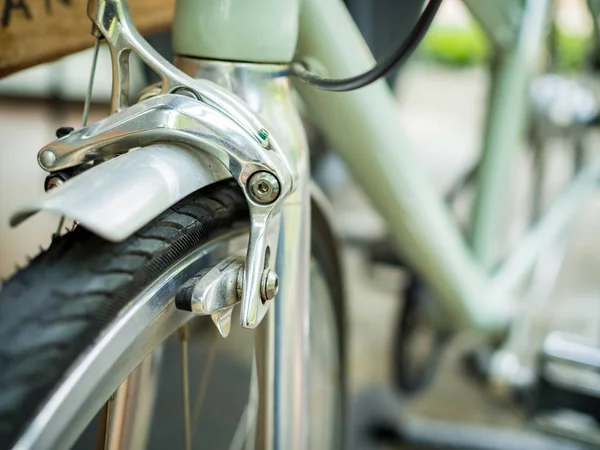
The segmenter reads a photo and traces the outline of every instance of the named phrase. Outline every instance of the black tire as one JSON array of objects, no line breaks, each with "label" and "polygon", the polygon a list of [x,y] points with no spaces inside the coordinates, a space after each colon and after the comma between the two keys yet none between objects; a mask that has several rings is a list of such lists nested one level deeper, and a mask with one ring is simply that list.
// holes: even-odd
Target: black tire
[{"label": "black tire", "polygon": [[[423,293],[424,286],[414,276],[408,287],[403,293],[404,303],[398,314],[396,321],[392,363],[392,375],[395,386],[405,395],[414,395],[429,387],[437,372],[441,358],[451,338],[451,334],[437,330],[427,323],[429,319],[428,311],[427,298]],[[430,340],[425,356],[420,363],[415,362],[413,345],[418,333],[424,329],[427,330]]]},{"label": "black tire", "polygon": [[[53,241],[50,247],[35,258],[28,267],[18,272],[4,285],[0,295],[0,449],[10,448],[76,360],[98,337],[123,309],[131,299],[154,281],[168,268],[194,249],[233,229],[247,224],[248,210],[243,194],[233,181],[229,180],[211,186],[190,195],[163,213],[123,243],[112,243],[99,238],[81,227]],[[324,236],[318,229],[324,225],[317,216],[313,232],[315,247],[321,249],[316,255],[331,289],[338,328],[338,342],[342,351],[344,323],[339,266],[334,253],[321,250],[331,248],[330,236]]]}]

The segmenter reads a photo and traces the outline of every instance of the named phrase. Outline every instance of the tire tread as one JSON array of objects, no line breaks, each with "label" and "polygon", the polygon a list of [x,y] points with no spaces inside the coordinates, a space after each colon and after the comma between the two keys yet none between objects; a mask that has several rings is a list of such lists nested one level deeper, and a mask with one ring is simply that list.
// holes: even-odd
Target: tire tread
[{"label": "tire tread", "polygon": [[57,385],[77,357],[89,346],[132,298],[176,261],[217,234],[232,228],[236,223],[247,219],[248,211],[242,194],[235,182],[228,180],[192,194],[164,212],[124,242],[116,243],[107,242],[80,227],[54,240],[48,249],[43,251],[5,283],[0,294],[0,448],[10,448],[28,422]]}]

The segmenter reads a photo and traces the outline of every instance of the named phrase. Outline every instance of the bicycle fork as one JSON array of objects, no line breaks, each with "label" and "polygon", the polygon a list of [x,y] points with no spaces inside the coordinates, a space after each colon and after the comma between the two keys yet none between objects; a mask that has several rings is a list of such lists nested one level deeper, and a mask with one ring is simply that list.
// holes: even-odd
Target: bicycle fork
[{"label": "bicycle fork", "polygon": [[275,270],[279,277],[280,285],[276,298],[271,301],[270,310],[257,329],[255,349],[259,392],[256,441],[256,449],[308,449],[309,369],[310,348],[309,343],[309,271],[311,240],[308,150],[303,129],[292,99],[286,66],[277,65],[234,63],[178,57],[174,63],[190,76],[207,78],[233,88],[233,92],[241,97],[269,123],[281,146],[287,153],[296,180],[294,192],[286,198],[282,207]]}]

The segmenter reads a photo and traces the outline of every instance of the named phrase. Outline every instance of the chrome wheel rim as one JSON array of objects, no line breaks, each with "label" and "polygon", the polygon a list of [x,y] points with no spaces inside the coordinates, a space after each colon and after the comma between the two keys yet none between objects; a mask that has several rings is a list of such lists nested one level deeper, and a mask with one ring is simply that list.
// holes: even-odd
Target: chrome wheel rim
[{"label": "chrome wheel rim", "polygon": [[139,363],[156,347],[194,316],[175,308],[173,296],[177,287],[204,267],[214,264],[226,256],[245,250],[247,243],[246,229],[223,235],[212,242],[195,249],[175,264],[158,279],[132,300],[123,312],[115,319],[90,348],[75,361],[59,385],[45,402],[35,417],[29,424],[15,445],[15,449],[30,449],[69,448],[102,406]]},{"label": "chrome wheel rim", "polygon": [[[125,380],[129,380],[137,366],[168,338],[196,315],[175,309],[173,298],[176,289],[202,268],[215,264],[230,255],[243,254],[247,246],[247,229],[241,229],[228,233],[194,250],[171,267],[162,276],[136,296],[90,347],[75,361],[58,386],[51,394],[21,435],[14,448],[20,450],[58,448],[70,448],[107,401]],[[340,417],[338,385],[339,356],[337,350],[335,323],[330,305],[331,297],[318,269],[318,265],[313,263],[311,269],[311,280],[318,279],[317,283],[310,282],[316,289],[312,296],[327,301],[310,302],[315,305],[311,314],[311,333],[316,339],[311,338],[311,401],[312,423],[317,425],[311,442],[330,443],[338,438],[322,423],[331,424],[330,415]]]}]

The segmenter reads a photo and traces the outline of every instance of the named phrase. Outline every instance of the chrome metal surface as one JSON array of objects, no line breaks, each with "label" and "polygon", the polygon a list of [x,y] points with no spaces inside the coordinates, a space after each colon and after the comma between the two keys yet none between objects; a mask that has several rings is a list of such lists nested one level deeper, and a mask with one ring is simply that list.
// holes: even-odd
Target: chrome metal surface
[{"label": "chrome metal surface", "polygon": [[[38,414],[29,425],[15,446],[19,450],[45,450],[49,448],[69,448],[96,413],[119,386],[152,349],[156,348],[167,337],[178,330],[182,324],[191,319],[193,315],[176,309],[172,298],[180,285],[204,267],[216,264],[227,256],[242,253],[247,245],[247,229],[239,229],[234,233],[226,235],[209,245],[199,248],[170,269],[169,273],[130,302],[129,306],[84,355],[76,361],[66,374],[61,384],[41,408]],[[322,295],[326,280],[318,280],[322,275],[312,263],[311,268],[311,326],[310,340],[311,350],[310,418],[311,422],[311,442],[324,442],[316,433],[323,431],[331,434],[332,429],[325,429],[328,415],[332,410],[330,405],[338,400],[328,397],[338,382],[340,369],[335,337],[335,324],[331,318],[329,300]],[[247,417],[248,425],[244,431],[251,441],[257,414],[252,406]],[[148,379],[147,389],[135,390],[143,396],[138,401],[149,401],[151,383]],[[332,448],[327,445],[316,445],[308,448]],[[133,426],[141,428],[146,419],[141,421]],[[251,397],[255,398],[257,394],[251,389]],[[255,405],[257,401],[251,399],[250,406]],[[319,201],[314,206],[320,210]]]},{"label": "chrome metal surface", "polygon": [[65,216],[78,222],[102,238],[112,241],[122,241],[139,229],[167,208],[194,191],[231,176],[226,168],[204,153],[195,151],[176,145],[162,145],[148,146],[128,153],[101,164],[74,177],[40,198],[32,204],[23,206],[12,215],[10,224],[14,227],[38,211],[51,211]]},{"label": "chrome metal surface", "polygon": [[[269,307],[260,299],[260,277],[265,266],[265,255],[269,249],[276,255],[280,215],[279,211],[287,195],[294,189],[298,174],[289,150],[283,151],[259,118],[242,100],[210,81],[193,79],[167,62],[142,38],[133,25],[126,3],[121,0],[89,0],[88,15],[106,40],[111,52],[113,68],[112,116],[51,143],[40,151],[38,161],[44,170],[56,171],[91,161],[102,161],[135,148],[160,142],[179,143],[194,149],[205,151],[226,168],[241,186],[250,206],[251,226],[249,245],[247,251],[242,298],[241,323],[251,329],[259,324]],[[162,78],[161,95],[150,98],[128,108],[129,88],[129,56],[132,51]],[[277,178],[280,191],[279,196],[267,205],[253,201],[246,186],[248,180],[255,171],[270,172]]]},{"label": "chrome metal surface", "polygon": [[243,290],[243,259],[236,257],[228,257],[205,273],[196,281],[191,294],[190,306],[193,313],[197,315],[210,315],[218,330],[223,337],[227,337],[230,331],[233,308],[240,301]]},{"label": "chrome metal surface", "polygon": [[119,387],[108,404],[109,410],[107,419],[106,430],[105,450],[117,450],[142,449],[146,447],[153,415],[156,392],[162,359],[162,347],[159,347],[144,359],[125,380]]},{"label": "chrome metal surface", "polygon": [[104,119],[90,126],[73,132],[49,144],[40,151],[39,163],[43,169],[53,172],[85,163],[124,153],[133,148],[160,143],[179,143],[209,154],[230,170],[234,177],[241,177],[244,184],[253,173],[260,170],[276,174],[280,185],[281,195],[286,195],[292,187],[294,178],[290,173],[290,165],[286,155],[273,138],[269,138],[270,146],[266,151],[257,139],[252,139],[237,123],[205,103],[186,96],[174,94],[165,94],[148,99]]},{"label": "chrome metal surface", "polygon": [[279,279],[275,271],[270,269],[266,269],[263,273],[261,284],[261,293],[263,301],[268,301],[274,299],[278,291],[279,287]]},{"label": "chrome metal surface", "polygon": [[248,179],[248,189],[252,199],[258,203],[265,204],[271,203],[277,199],[280,191],[279,183],[276,177],[270,173],[262,171],[264,172],[256,172]]},{"label": "chrome metal surface", "polygon": [[238,303],[241,295],[242,287],[242,282],[241,275],[243,271],[243,260],[238,257],[227,257],[205,273],[201,277],[195,284],[192,292],[191,303],[191,309],[194,314],[199,315],[208,315],[216,313],[223,309],[231,307]]},{"label": "chrome metal surface", "polygon": [[57,160],[57,156],[53,150],[53,149],[49,148],[44,150],[39,154],[39,160],[40,164],[44,167],[53,167]]},{"label": "chrome metal surface", "polygon": [[145,357],[165,339],[194,316],[176,309],[172,300],[176,288],[204,267],[215,263],[228,255],[243,251],[247,244],[247,229],[240,229],[234,233],[225,235],[208,245],[198,248],[176,264],[161,278],[130,302],[128,307],[105,331],[90,349],[76,361],[52,395],[47,399],[34,419],[21,436],[14,448],[21,450],[57,448],[70,448],[77,437],[119,385]]},{"label": "chrome metal surface", "polygon": [[132,51],[146,64],[162,78],[161,93],[166,94],[183,87],[187,88],[196,93],[202,101],[232,120],[245,130],[255,141],[260,142],[258,132],[265,127],[246,105],[237,98],[213,83],[203,80],[195,80],[177,69],[150,46],[139,33],[132,22],[126,2],[122,0],[89,0],[87,11],[89,17],[103,35],[111,51],[113,84],[112,88],[111,105],[112,112],[116,112],[128,106],[129,90],[129,56]]},{"label": "chrome metal surface", "polygon": [[545,339],[540,357],[538,359],[538,368],[540,381],[540,390],[537,394],[538,399],[533,402],[534,410],[531,421],[535,428],[549,434],[568,438],[582,444],[582,448],[600,448],[600,432],[597,421],[597,404],[600,397],[600,348],[596,339],[554,330]]},{"label": "chrome metal surface", "polygon": [[218,312],[211,315],[211,318],[217,329],[223,338],[226,338],[229,334],[231,327],[232,315],[233,311],[233,307],[229,307],[231,308],[226,308]]},{"label": "chrome metal surface", "polygon": [[[252,139],[237,123],[210,106],[195,99],[175,94],[166,94],[148,99],[115,114],[91,126],[74,132],[50,144],[58,160],[53,164],[52,169],[69,167],[109,156],[127,152],[131,148],[162,142],[178,144],[208,154],[215,159],[207,166],[222,164],[242,188],[249,205],[251,224],[250,238],[246,256],[242,297],[241,322],[244,327],[255,328],[261,321],[268,308],[268,304],[262,303],[260,295],[260,278],[265,267],[267,251],[273,255],[270,262],[274,265],[279,233],[280,210],[291,191],[299,186],[299,174],[289,148],[284,153],[271,134],[269,140],[270,146],[266,150],[256,139]],[[248,181],[255,172],[267,172],[275,174],[278,181],[279,196],[268,204],[255,202],[249,192]],[[188,168],[186,172],[190,177],[184,181],[168,181],[177,185],[183,183],[194,184],[198,175],[207,170],[203,168],[196,172]],[[141,226],[145,223],[138,219],[137,224]],[[176,171],[176,178],[184,176]],[[42,149],[41,155],[50,150]],[[131,229],[131,224],[125,224],[126,228]],[[149,198],[145,191],[142,196]],[[150,217],[156,215],[154,209]]]},{"label": "chrome metal surface", "polygon": [[561,332],[554,331],[544,340],[543,351],[543,356],[547,359],[574,365],[578,365],[598,370],[600,370],[600,349],[596,342],[591,342],[580,337]]},{"label": "chrome metal surface", "polygon": [[274,302],[267,302],[273,309],[267,316],[258,330],[256,350],[259,391],[259,405],[256,448],[267,449],[308,449],[309,437],[309,401],[308,388],[310,364],[309,319],[310,198],[309,189],[310,180],[306,139],[293,99],[288,79],[281,76],[287,70],[285,66],[262,64],[243,64],[178,57],[175,64],[194,77],[207,78],[230,90],[245,101],[270,124],[268,138],[271,143],[275,140],[279,142],[295,172],[294,191],[284,201],[278,248],[270,248],[271,261],[277,255],[276,261],[270,262],[267,268],[275,269],[281,280],[279,292]]},{"label": "chrome metal surface", "polygon": [[[277,373],[275,357],[276,353],[276,342],[275,331],[278,302],[274,302],[271,309],[256,332],[254,344],[254,352],[256,360],[256,381],[257,391],[256,424],[255,443],[246,442],[246,449],[253,444],[255,449],[273,450],[279,448],[276,439],[276,432],[282,412],[276,409],[278,405],[275,386],[283,380],[276,378],[281,374]],[[295,426],[291,422],[289,426]]]}]

